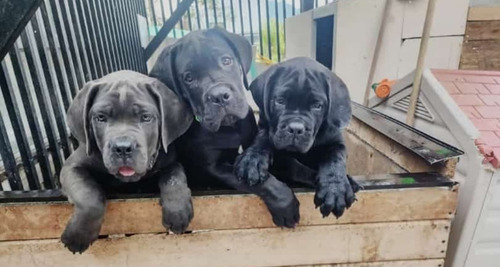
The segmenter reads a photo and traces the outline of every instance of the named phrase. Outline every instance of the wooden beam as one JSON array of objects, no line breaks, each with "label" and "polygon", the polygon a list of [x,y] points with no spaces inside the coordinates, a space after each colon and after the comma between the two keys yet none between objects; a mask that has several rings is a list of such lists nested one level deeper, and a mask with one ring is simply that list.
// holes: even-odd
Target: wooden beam
[{"label": "wooden beam", "polygon": [[283,230],[277,228],[194,232],[190,234],[178,235],[152,234],[113,238],[99,239],[83,255],[74,255],[65,248],[58,239],[25,241],[0,242],[0,266],[55,266],[69,264],[73,267],[84,266],[162,266],[166,264],[173,266],[215,266],[219,267],[230,266],[280,266],[310,264],[354,263],[367,262],[441,259],[445,257],[450,224],[449,220],[438,220],[436,221],[426,221],[341,225],[331,225],[299,227],[293,230]]},{"label": "wooden beam", "polygon": [[294,265],[294,267],[437,267],[444,266],[444,259],[433,259],[431,260],[419,260],[401,261],[379,262],[354,263],[350,264],[351,263],[345,264],[321,264],[315,265],[317,264],[311,265]]},{"label": "wooden beam", "polygon": [[[301,220],[299,224],[304,226],[317,225],[341,224],[441,219],[449,220],[454,216],[457,199],[457,188],[437,187],[423,188],[361,191],[358,195],[359,200],[338,220],[333,217],[322,218],[321,214],[314,206],[313,201],[314,193],[296,193],[300,203]],[[215,196],[202,196],[193,198],[195,216],[189,228],[193,230],[213,230],[259,228],[269,228],[274,226],[267,209],[260,199],[252,195],[217,195]],[[14,203],[0,205],[0,241],[56,238],[60,236],[72,212],[72,206],[66,202],[53,202],[51,203]],[[161,209],[156,198],[145,199],[112,200],[108,201],[104,223],[101,231],[101,235],[120,234],[136,234],[166,232],[161,223]]]}]

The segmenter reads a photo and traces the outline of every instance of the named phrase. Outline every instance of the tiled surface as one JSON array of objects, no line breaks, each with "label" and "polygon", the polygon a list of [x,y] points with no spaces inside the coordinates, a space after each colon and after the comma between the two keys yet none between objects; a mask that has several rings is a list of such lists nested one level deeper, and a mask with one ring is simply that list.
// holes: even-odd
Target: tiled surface
[{"label": "tiled surface", "polygon": [[478,148],[485,158],[484,163],[490,162],[495,168],[500,168],[500,72],[490,71],[474,71],[452,70],[432,70],[433,74],[437,78],[464,113],[469,117],[481,134],[480,138],[475,141]]}]

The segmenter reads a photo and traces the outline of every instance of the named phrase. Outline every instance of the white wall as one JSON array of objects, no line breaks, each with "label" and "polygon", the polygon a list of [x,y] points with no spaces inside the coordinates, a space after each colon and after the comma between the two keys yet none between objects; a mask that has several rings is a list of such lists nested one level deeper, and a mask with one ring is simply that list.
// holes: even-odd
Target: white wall
[{"label": "white wall", "polygon": [[[352,0],[348,1],[339,1],[309,12],[314,12],[287,19],[286,24],[286,58],[308,55],[314,59],[315,55],[313,48],[315,37],[314,23],[312,19],[319,10],[329,8],[336,12],[334,50],[334,70],[346,83],[354,101],[362,102],[367,83],[367,79],[373,56],[386,0]],[[386,26],[381,43],[381,48],[376,68],[373,82],[379,81],[385,78],[394,79],[402,78],[415,68],[419,49],[421,36],[428,0],[391,0]],[[458,69],[468,9],[469,0],[439,0],[436,8],[425,67],[434,68]]]}]

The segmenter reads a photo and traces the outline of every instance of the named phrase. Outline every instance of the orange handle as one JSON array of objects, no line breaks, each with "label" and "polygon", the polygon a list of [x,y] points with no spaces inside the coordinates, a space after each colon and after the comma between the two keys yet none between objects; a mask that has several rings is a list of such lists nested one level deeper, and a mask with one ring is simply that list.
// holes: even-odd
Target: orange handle
[{"label": "orange handle", "polygon": [[394,85],[396,81],[397,80],[393,80],[383,79],[380,83],[376,84],[374,84],[373,88],[377,97],[381,98],[385,98],[389,96],[391,89],[392,85]]}]

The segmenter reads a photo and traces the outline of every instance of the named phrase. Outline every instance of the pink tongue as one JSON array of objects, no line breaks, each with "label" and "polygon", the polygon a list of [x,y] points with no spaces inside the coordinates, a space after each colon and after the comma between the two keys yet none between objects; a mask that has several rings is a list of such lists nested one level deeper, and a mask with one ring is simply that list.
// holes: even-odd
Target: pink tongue
[{"label": "pink tongue", "polygon": [[122,176],[131,176],[135,174],[135,172],[133,168],[128,167],[124,166],[126,167],[120,167],[119,172]]}]

